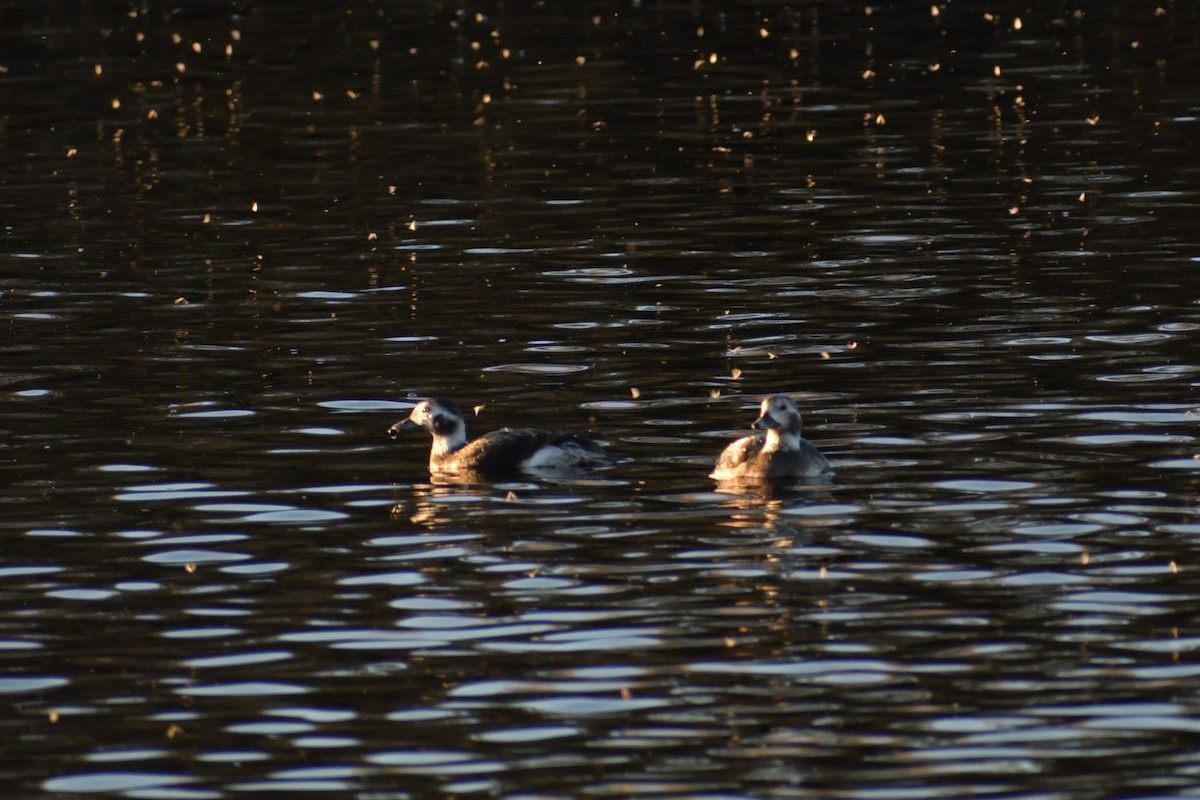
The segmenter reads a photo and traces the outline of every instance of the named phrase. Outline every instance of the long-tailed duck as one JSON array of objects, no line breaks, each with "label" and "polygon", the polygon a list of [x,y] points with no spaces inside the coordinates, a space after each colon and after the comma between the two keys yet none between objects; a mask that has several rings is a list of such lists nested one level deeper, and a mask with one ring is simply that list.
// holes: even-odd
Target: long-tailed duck
[{"label": "long-tailed duck", "polygon": [[761,480],[822,477],[833,474],[829,462],[815,447],[801,436],[802,426],[801,414],[796,404],[791,398],[781,395],[774,395],[762,400],[760,417],[753,423],[753,428],[766,431],[736,440],[727,446],[721,454],[710,477],[718,481]]},{"label": "long-tailed duck", "polygon": [[417,402],[409,417],[391,426],[387,433],[395,440],[402,431],[421,428],[433,435],[428,468],[433,474],[475,473],[491,476],[516,473],[561,472],[612,465],[612,461],[597,442],[580,435],[562,431],[531,429],[501,429],[469,441],[463,414],[453,402],[438,397]]}]

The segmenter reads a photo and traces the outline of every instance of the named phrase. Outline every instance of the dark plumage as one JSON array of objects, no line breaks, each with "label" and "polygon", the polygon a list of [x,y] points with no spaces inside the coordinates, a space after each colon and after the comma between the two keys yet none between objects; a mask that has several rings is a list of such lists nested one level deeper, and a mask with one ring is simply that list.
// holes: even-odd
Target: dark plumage
[{"label": "dark plumage", "polygon": [[401,431],[421,428],[429,432],[433,438],[429,461],[430,473],[477,473],[485,475],[500,475],[521,472],[552,472],[611,465],[611,460],[596,441],[574,433],[553,430],[504,428],[484,435],[474,440],[468,440],[464,415],[454,403],[445,399],[434,398],[417,403],[408,418],[390,426],[388,433],[394,440]]},{"label": "dark plumage", "polygon": [[801,436],[802,422],[799,409],[793,400],[783,395],[774,395],[762,401],[760,416],[752,426],[765,432],[741,438],[728,445],[719,457],[710,478],[720,481],[742,481],[814,478],[833,474],[827,459],[810,443]]}]

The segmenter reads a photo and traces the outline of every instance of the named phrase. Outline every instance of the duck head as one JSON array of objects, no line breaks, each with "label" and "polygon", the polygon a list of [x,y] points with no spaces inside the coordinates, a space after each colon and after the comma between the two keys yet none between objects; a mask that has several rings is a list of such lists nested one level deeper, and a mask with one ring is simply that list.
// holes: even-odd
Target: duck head
[{"label": "duck head", "polygon": [[768,449],[774,449],[782,444],[785,448],[797,446],[802,430],[802,420],[799,408],[791,398],[781,395],[774,395],[762,400],[759,418],[754,422],[752,428],[767,431]]},{"label": "duck head", "polygon": [[429,432],[434,438],[436,446],[440,443],[444,452],[451,452],[463,446],[467,441],[465,421],[461,412],[453,402],[438,397],[418,402],[407,418],[392,425],[388,430],[389,437],[396,440],[401,432],[420,428]]}]

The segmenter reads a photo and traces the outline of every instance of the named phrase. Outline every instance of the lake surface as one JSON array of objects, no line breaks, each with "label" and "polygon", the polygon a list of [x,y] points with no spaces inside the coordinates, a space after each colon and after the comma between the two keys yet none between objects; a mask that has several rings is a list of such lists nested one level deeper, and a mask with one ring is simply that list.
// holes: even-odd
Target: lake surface
[{"label": "lake surface", "polygon": [[[1200,795],[1200,519],[1197,514],[1200,260],[1200,6],[1195,2],[997,10],[973,3],[861,8],[804,0],[786,5],[701,2],[219,4],[8,2],[0,12],[0,589],[0,777],[11,796],[183,798],[334,796],[1006,798],[1194,797]],[[389,442],[385,428],[434,393],[460,402],[475,433],[510,425],[592,430],[621,461],[598,475],[467,484],[430,482],[424,434]],[[705,476],[723,445],[748,431],[761,396],[778,391],[798,398],[810,437],[838,470],[825,485],[717,486]]]}]

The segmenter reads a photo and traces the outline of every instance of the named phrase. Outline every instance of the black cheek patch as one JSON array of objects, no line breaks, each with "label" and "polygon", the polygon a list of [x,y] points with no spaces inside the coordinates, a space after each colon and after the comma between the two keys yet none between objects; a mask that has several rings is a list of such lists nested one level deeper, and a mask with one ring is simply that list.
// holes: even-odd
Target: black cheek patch
[{"label": "black cheek patch", "polygon": [[441,414],[438,414],[433,417],[433,431],[439,434],[443,434],[454,427],[447,420],[445,416]]}]

